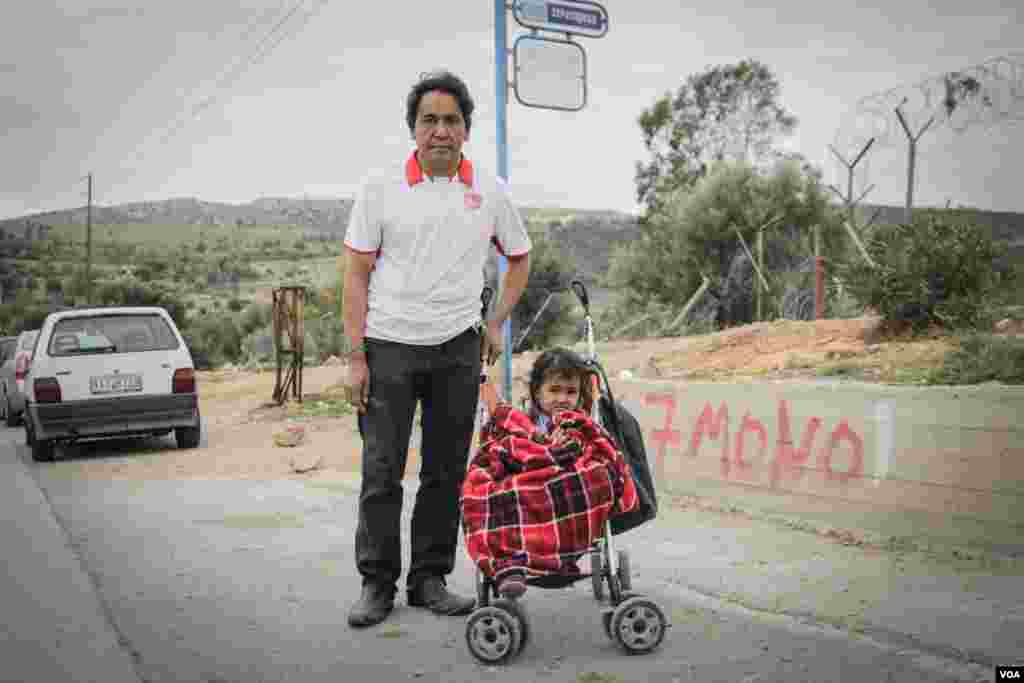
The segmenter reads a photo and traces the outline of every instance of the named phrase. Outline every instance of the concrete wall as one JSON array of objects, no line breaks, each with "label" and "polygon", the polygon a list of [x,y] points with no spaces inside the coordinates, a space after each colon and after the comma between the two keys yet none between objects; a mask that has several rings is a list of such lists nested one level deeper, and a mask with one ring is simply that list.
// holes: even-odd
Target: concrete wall
[{"label": "concrete wall", "polygon": [[940,533],[961,523],[961,534],[972,522],[1003,527],[997,536],[1024,544],[1024,387],[892,387],[846,382],[661,383],[612,379],[612,390],[640,421],[658,489],[666,493],[692,494],[748,503],[765,511],[815,516],[833,523],[898,534],[898,518],[928,517],[932,528]]}]

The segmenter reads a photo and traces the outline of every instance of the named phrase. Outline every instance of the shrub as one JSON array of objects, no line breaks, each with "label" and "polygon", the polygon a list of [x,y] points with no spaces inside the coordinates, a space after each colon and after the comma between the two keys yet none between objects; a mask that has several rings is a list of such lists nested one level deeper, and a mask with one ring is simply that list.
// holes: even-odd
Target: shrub
[{"label": "shrub", "polygon": [[189,345],[195,357],[197,353],[207,359],[209,366],[215,367],[228,362],[236,362],[241,356],[242,338],[237,327],[231,319],[218,316],[209,316],[201,319],[189,328],[188,335],[190,341]]},{"label": "shrub", "polygon": [[[541,349],[570,338],[575,327],[578,314],[573,305],[573,295],[566,291],[575,269],[572,259],[566,257],[556,242],[547,237],[543,231],[528,226],[532,245],[530,256],[530,271],[528,283],[511,316],[512,344],[516,342],[538,314],[539,316],[517,350]],[[494,289],[495,297],[491,303],[491,312],[497,304],[498,285],[496,267],[487,279],[488,285]],[[551,292],[555,292],[544,311],[540,313],[545,301]]]},{"label": "shrub", "polygon": [[253,303],[248,306],[242,313],[239,318],[239,328],[244,338],[253,332],[269,325],[272,319],[272,305]]},{"label": "shrub", "polygon": [[637,339],[660,336],[665,327],[675,316],[669,307],[652,299],[644,303],[633,301],[629,296],[617,295],[613,301],[595,320],[595,331],[599,339],[610,339],[614,336]]},{"label": "shrub", "polygon": [[886,322],[909,323],[916,332],[934,324],[951,329],[974,329],[990,326],[989,303],[995,299],[999,289],[1008,285],[1013,272],[998,272],[993,261],[1003,253],[983,227],[964,218],[941,218],[934,213],[926,212],[915,217],[913,223],[878,227],[865,241],[865,248],[878,267],[873,269],[857,252],[835,267],[848,291],[860,305],[875,308]]},{"label": "shrub", "polygon": [[948,353],[942,366],[934,371],[928,379],[930,383],[941,384],[973,384],[996,380],[1005,384],[1024,384],[1024,339],[1012,337],[1001,337],[990,334],[969,334],[960,340],[959,347]]}]

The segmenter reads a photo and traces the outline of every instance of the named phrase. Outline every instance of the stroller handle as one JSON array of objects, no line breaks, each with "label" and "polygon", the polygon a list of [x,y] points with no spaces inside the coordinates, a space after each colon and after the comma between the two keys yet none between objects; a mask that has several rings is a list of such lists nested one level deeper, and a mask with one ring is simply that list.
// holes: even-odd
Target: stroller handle
[{"label": "stroller handle", "polygon": [[588,294],[584,285],[580,280],[573,280],[571,283],[571,287],[584,308],[589,313],[589,299]]}]

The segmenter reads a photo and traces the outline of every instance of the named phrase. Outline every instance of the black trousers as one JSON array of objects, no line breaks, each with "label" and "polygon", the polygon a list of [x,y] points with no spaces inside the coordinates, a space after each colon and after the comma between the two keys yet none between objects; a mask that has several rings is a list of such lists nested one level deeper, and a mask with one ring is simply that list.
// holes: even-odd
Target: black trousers
[{"label": "black trousers", "polygon": [[371,339],[366,340],[370,382],[367,412],[357,417],[363,442],[362,479],[355,544],[357,568],[366,583],[396,584],[402,572],[400,521],[403,498],[402,486],[416,404],[421,402],[422,432],[420,484],[411,521],[411,563],[406,582],[411,588],[428,575],[445,577],[453,571],[460,529],[460,497],[472,439],[479,391],[481,334],[475,327],[442,344],[434,346],[416,346]]}]

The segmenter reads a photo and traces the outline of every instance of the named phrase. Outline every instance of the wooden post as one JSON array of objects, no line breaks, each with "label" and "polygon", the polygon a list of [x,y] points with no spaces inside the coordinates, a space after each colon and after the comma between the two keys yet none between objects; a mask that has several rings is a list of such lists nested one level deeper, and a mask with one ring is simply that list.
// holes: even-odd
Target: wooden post
[{"label": "wooden post", "polygon": [[814,225],[815,279],[815,319],[819,320],[824,318],[825,299],[824,294],[824,261],[821,252],[821,229],[820,225]]},{"label": "wooden post", "polygon": [[88,183],[87,225],[87,245],[86,268],[86,304],[91,306],[93,288],[91,267],[92,261],[92,172],[87,175]]},{"label": "wooden post", "polygon": [[[758,265],[759,271],[763,273],[764,265],[764,229],[758,231]],[[756,283],[758,295],[757,298],[757,318],[758,322],[763,321],[763,300],[766,293],[760,283]]]}]

